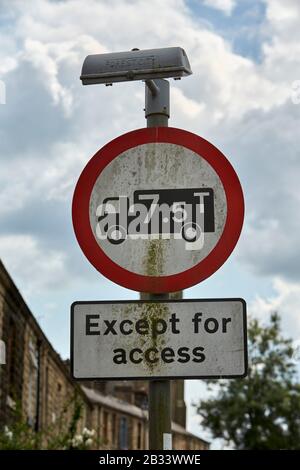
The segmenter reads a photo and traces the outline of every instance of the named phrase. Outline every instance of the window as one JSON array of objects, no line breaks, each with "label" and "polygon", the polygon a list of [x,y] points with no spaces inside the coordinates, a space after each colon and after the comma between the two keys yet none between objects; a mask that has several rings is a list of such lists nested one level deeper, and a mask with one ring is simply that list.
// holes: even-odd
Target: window
[{"label": "window", "polygon": [[135,404],[139,407],[145,410],[148,409],[148,396],[146,392],[142,391],[139,391],[135,393]]},{"label": "window", "polygon": [[37,348],[35,342],[34,344],[30,339],[29,344],[29,366],[28,389],[28,398],[27,407],[28,423],[30,426],[34,426],[36,422],[37,402],[38,382],[37,384],[38,378],[38,353]]},{"label": "window", "polygon": [[47,364],[45,371],[45,393],[44,397],[45,403],[45,420],[46,426],[48,423],[48,418],[49,392],[49,368]]},{"label": "window", "polygon": [[101,422],[101,416],[102,410],[101,406],[100,406],[96,408],[98,408],[97,417],[97,424],[96,428],[97,436],[97,441],[100,442],[101,437],[102,439]]},{"label": "window", "polygon": [[10,319],[9,326],[9,334],[7,344],[7,356],[6,361],[7,359],[8,382],[9,386],[8,391],[9,396],[13,398],[15,397],[15,393],[16,365],[16,328],[15,324],[12,319]]},{"label": "window", "polygon": [[103,439],[104,443],[108,443],[108,413],[109,412],[105,411],[103,413]]},{"label": "window", "polygon": [[125,417],[121,417],[120,419],[119,426],[119,449],[128,449],[128,422],[126,418]]},{"label": "window", "polygon": [[59,382],[57,382],[56,387],[56,406],[55,408],[57,416],[60,416],[62,412],[63,408],[63,401],[62,388],[62,384]]},{"label": "window", "polygon": [[138,423],[137,430],[137,449],[141,449],[142,447],[142,425],[139,421]]},{"label": "window", "polygon": [[5,344],[3,340],[0,340],[0,364],[6,364],[6,348]]},{"label": "window", "polygon": [[116,444],[116,426],[117,418],[116,414],[113,414],[112,417],[112,443],[114,447]]}]

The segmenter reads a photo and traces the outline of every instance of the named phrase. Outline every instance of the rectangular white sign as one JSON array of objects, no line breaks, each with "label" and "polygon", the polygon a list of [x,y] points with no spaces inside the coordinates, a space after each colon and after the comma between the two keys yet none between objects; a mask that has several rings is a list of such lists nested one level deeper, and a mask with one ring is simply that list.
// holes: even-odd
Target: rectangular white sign
[{"label": "rectangular white sign", "polygon": [[123,379],[182,378],[223,378],[244,377],[247,373],[247,350],[246,305],[245,300],[237,299],[176,300],[160,301],[74,302],[71,307],[71,362],[72,374],[75,379]]}]

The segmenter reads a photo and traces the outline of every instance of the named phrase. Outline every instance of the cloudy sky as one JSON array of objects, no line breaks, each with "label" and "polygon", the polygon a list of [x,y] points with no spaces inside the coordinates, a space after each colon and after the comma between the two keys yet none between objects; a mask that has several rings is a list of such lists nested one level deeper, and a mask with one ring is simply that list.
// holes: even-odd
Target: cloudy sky
[{"label": "cloudy sky", "polygon": [[[300,0],[150,0],[0,0],[0,229],[0,256],[51,342],[64,358],[69,356],[69,306],[74,300],[135,299],[138,294],[117,286],[101,276],[85,259],[74,237],[71,220],[71,202],[74,186],[85,164],[97,150],[114,137],[136,128],[145,127],[143,83],[117,84],[112,87],[82,87],[79,78],[82,63],[86,54],[168,46],[182,46],[188,54],[194,75],[179,82],[171,82],[171,125],[194,132],[211,141],[226,154],[238,173],[244,189],[246,204],[246,217],[242,236],[232,256],[216,274],[201,284],[185,291],[185,298],[238,296],[247,299],[250,313],[266,319],[270,311],[277,309],[281,314],[285,332],[296,340],[300,340],[300,258],[299,253],[300,219],[299,214],[300,150],[300,94],[297,88],[300,82]],[[198,382],[188,382],[186,389],[187,402],[196,400],[206,392]],[[198,421],[189,407],[189,429],[199,433]]]}]

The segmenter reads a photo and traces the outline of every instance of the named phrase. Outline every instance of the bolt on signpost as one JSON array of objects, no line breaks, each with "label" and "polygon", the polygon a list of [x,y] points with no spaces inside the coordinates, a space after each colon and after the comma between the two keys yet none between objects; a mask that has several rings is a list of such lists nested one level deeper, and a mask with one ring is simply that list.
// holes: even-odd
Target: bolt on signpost
[{"label": "bolt on signpost", "polygon": [[244,377],[247,371],[246,308],[243,299],[195,299],[187,301],[170,299],[169,293],[181,291],[209,277],[226,261],[237,243],[243,223],[244,209],[243,194],[237,175],[226,157],[210,143],[195,134],[182,130],[168,127],[169,111],[169,83],[166,78],[180,78],[192,73],[184,49],[173,47],[169,48],[87,56],[84,62],[81,77],[83,85],[139,80],[145,80],[145,113],[147,128],[132,131],[113,140],[98,151],[85,167],[77,183],[74,193],[72,211],[74,229],[79,245],[87,258],[99,272],[118,284],[144,294],[143,300],[128,302],[75,302],[71,308],[71,368],[73,377],[78,380],[149,379],[149,449],[172,449],[170,378],[223,378]]}]

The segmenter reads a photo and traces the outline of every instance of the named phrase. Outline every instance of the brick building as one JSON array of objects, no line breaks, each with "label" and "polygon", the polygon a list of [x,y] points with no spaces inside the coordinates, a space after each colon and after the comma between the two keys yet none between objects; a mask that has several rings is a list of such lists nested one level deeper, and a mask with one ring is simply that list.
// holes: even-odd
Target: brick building
[{"label": "brick building", "polygon": [[[21,407],[22,415],[35,432],[57,426],[57,433],[67,427],[73,412],[72,406],[67,406],[72,400],[75,394],[82,406],[82,415],[78,424],[79,432],[85,427],[95,430],[99,449],[146,449],[148,440],[148,416],[147,412],[148,394],[148,385],[146,381],[133,381],[74,383],[70,377],[68,363],[63,361],[54,349],[42,331],[38,324],[2,263],[0,261],[0,339],[5,345],[6,364],[0,364],[0,427],[9,424],[14,418],[14,410],[17,404]],[[182,381],[172,381],[173,448],[177,449],[207,449],[210,444],[185,430],[186,415]]]}]

